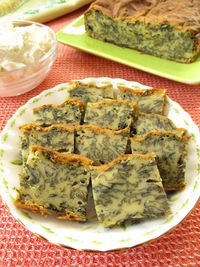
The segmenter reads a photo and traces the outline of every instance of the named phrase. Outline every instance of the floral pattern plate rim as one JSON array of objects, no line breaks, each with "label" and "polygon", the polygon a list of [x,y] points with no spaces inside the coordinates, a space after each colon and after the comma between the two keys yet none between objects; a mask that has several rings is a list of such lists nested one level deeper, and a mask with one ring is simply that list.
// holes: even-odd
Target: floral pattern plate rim
[{"label": "floral pattern plate rim", "polygon": [[[168,196],[170,205],[172,212],[168,217],[154,220],[150,220],[135,224],[125,224],[119,227],[109,228],[104,228],[99,225],[93,211],[94,207],[89,206],[89,220],[85,223],[62,221],[56,219],[52,217],[46,217],[16,208],[13,203],[16,196],[16,189],[19,185],[19,179],[18,174],[20,170],[19,149],[18,145],[19,141],[19,133],[18,126],[32,121],[33,116],[32,112],[32,108],[47,103],[62,103],[67,95],[67,83],[60,84],[51,89],[46,90],[37,96],[32,98],[24,105],[17,110],[17,111],[7,123],[0,135],[0,193],[4,202],[8,207],[13,216],[32,232],[42,237],[55,244],[82,250],[107,251],[135,246],[151,240],[157,238],[167,232],[183,220],[195,205],[200,195],[200,134],[198,128],[192,120],[189,114],[184,111],[179,104],[168,98],[167,101],[166,113],[178,127],[185,127],[193,138],[189,141],[186,174],[186,187],[181,191]],[[88,82],[94,82],[99,85],[112,84],[115,89],[120,85],[124,85],[133,89],[144,88],[148,88],[148,86],[144,86],[136,82],[131,82],[120,79],[102,78],[87,78],[81,81]]]}]

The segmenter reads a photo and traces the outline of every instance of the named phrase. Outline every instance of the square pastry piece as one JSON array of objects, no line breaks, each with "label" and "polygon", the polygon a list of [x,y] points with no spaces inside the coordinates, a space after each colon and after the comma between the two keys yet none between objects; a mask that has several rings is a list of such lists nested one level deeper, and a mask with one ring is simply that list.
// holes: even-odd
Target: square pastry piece
[{"label": "square pastry piece", "polygon": [[74,100],[68,100],[63,103],[59,105],[51,104],[47,104],[33,109],[33,119],[35,123],[41,126],[48,126],[54,124],[80,124],[81,122],[84,110],[84,104],[82,101]]},{"label": "square pastry piece", "polygon": [[139,112],[148,113],[159,114],[163,115],[164,113],[164,109],[166,102],[166,90],[162,89],[146,89],[136,90],[120,86],[118,88],[118,92],[117,99],[123,100],[127,100],[135,102],[138,104],[138,110]]},{"label": "square pastry piece", "polygon": [[51,126],[43,128],[35,124],[26,124],[19,127],[21,134],[20,139],[21,139],[20,143],[20,147],[22,151],[22,159],[25,160],[27,159],[29,151],[29,146],[33,145],[37,145],[45,147],[48,147],[60,152],[70,153],[74,153],[74,126],[70,125],[62,125],[58,124],[58,125],[55,124]]},{"label": "square pastry piece", "polygon": [[96,167],[97,176],[92,177],[92,186],[96,212],[100,224],[105,227],[120,224],[129,219],[137,219],[156,218],[164,215],[169,212],[169,206],[167,200],[166,194],[163,188],[162,181],[155,160],[155,153],[143,155],[139,154],[131,155],[123,155],[113,161],[107,165]]},{"label": "square pastry piece", "polygon": [[47,148],[36,146],[30,146],[30,153],[26,164],[24,164],[20,179],[20,186],[18,190],[19,195],[15,203],[17,207],[22,208],[45,215],[54,215],[59,219],[82,221],[86,221],[86,213],[88,188],[90,177],[90,166],[93,162],[87,158],[72,154],[64,155]]},{"label": "square pastry piece", "polygon": [[132,128],[133,123],[135,120],[137,116],[137,104],[129,101],[115,100],[107,100],[102,102],[94,103],[88,103],[86,109],[84,120],[84,124],[91,124],[100,126],[100,127],[109,129],[114,130],[118,130],[126,128]]},{"label": "square pastry piece", "polygon": [[175,133],[178,135],[182,136],[186,133],[186,129],[181,128],[177,128],[174,124],[167,116],[163,116],[158,114],[154,114],[138,113],[138,115],[137,119],[134,124],[134,131],[133,135],[140,137],[146,135],[148,132],[156,130],[159,131],[170,131]]},{"label": "square pastry piece", "polygon": [[159,171],[163,182],[163,185],[166,191],[171,190],[179,190],[185,186],[185,169],[186,165],[185,158],[187,154],[186,146],[188,142],[189,136],[179,136],[171,132],[166,132],[152,131],[143,137],[139,138],[135,137],[131,138],[131,147],[132,153],[140,153],[144,154],[152,152],[156,153],[156,159],[158,166]]},{"label": "square pastry piece", "polygon": [[112,86],[113,85],[97,86],[96,84],[90,83],[87,84],[79,81],[72,81],[68,83],[68,90],[69,96],[68,94],[68,99],[76,99],[80,100],[84,102],[97,102],[102,101],[106,99],[113,99],[114,97],[114,90]]},{"label": "square pastry piece", "polygon": [[126,153],[128,141],[129,140],[130,132],[128,129],[125,129],[117,131],[106,129],[101,128],[97,126],[89,125],[82,125],[80,126],[76,126],[75,149],[76,153],[87,157],[93,160],[96,165],[106,164],[116,158],[120,155]]}]

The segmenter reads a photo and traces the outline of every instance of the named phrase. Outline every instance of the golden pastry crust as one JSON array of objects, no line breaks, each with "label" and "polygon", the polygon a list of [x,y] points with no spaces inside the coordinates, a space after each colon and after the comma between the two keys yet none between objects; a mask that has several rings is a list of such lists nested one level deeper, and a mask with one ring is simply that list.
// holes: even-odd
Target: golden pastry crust
[{"label": "golden pastry crust", "polygon": [[106,15],[117,19],[124,18],[128,18],[132,20],[135,20],[140,17],[143,16],[149,11],[157,4],[157,0],[145,0],[141,1],[135,0],[120,0],[122,1],[112,0],[109,1],[105,0],[98,0],[91,4],[91,5],[89,9],[90,10],[94,9],[99,10]]},{"label": "golden pastry crust", "polygon": [[57,105],[58,104],[45,104],[41,106],[34,108],[33,107],[33,112],[35,112],[39,111],[44,108],[47,107],[57,108],[61,108],[67,105],[78,106],[82,109],[80,110],[83,110],[85,106],[85,103],[82,101],[74,99],[70,100],[67,100],[61,104]]},{"label": "golden pastry crust", "polygon": [[75,128],[77,131],[80,130],[90,130],[95,133],[98,134],[115,135],[127,134],[130,135],[130,130],[127,128],[120,130],[116,130],[118,131],[102,128],[95,125],[77,125],[79,126],[75,126]]},{"label": "golden pastry crust", "polygon": [[48,216],[52,214],[51,213],[43,207],[40,205],[36,204],[32,204],[22,200],[16,199],[18,200],[15,200],[14,204],[17,208],[21,208],[24,209],[29,210],[35,213],[40,213],[40,214]]},{"label": "golden pastry crust", "polygon": [[55,217],[58,219],[65,220],[80,221],[84,222],[86,221],[86,217],[81,216],[77,216],[77,214],[71,213],[67,212],[69,213],[67,213],[64,215],[59,215]]},{"label": "golden pastry crust", "polygon": [[93,82],[86,83],[79,81],[69,81],[68,86],[68,91],[75,90],[77,89],[79,85],[86,86],[90,88],[91,87],[95,87],[95,89],[101,89],[99,90],[103,89],[108,88],[114,89],[113,88],[112,84],[109,84],[101,86],[97,86],[97,84],[95,83],[91,83]]},{"label": "golden pastry crust", "polygon": [[166,91],[165,89],[155,88],[145,89],[141,89],[137,90],[122,86],[118,86],[118,89],[122,92],[126,92],[124,93],[128,92],[134,95],[140,96],[147,95],[151,95],[155,93],[159,93],[164,95],[166,99]]},{"label": "golden pastry crust", "polygon": [[32,151],[36,153],[47,153],[50,161],[51,160],[54,163],[64,164],[71,163],[78,164],[84,166],[88,166],[93,164],[93,161],[83,156],[82,156],[75,154],[64,154],[64,155],[49,148],[38,146],[30,146],[30,150],[32,153]]},{"label": "golden pastry crust", "polygon": [[29,123],[31,124],[26,124],[19,126],[19,130],[23,132],[30,132],[34,130],[36,130],[42,132],[46,132],[50,131],[54,129],[62,129],[73,133],[74,131],[74,126],[69,124],[54,124],[48,127],[42,127],[34,123]]},{"label": "golden pastry crust", "polygon": [[183,128],[177,128],[177,131],[180,132],[180,137],[179,135],[175,135],[174,132],[166,131],[151,131],[149,132],[145,135],[141,137],[132,137],[130,138],[131,140],[141,142],[148,138],[148,136],[156,135],[158,136],[162,135],[171,136],[169,135],[174,136],[178,139],[186,142],[192,137],[190,136],[182,136]]},{"label": "golden pastry crust", "polygon": [[136,154],[125,154],[121,155],[113,160],[107,164],[102,165],[98,166],[91,166],[91,170],[92,169],[96,171],[100,171],[100,172],[104,171],[108,169],[119,162],[123,160],[125,160],[131,158],[136,158],[147,159],[154,158],[156,157],[155,153],[151,152],[153,153],[141,154],[137,153],[139,154],[134,153]]},{"label": "golden pastry crust", "polygon": [[[17,199],[19,200],[15,200],[14,205],[18,208],[20,208],[28,210],[34,213],[39,213],[43,215],[44,216],[49,216],[53,214],[40,205],[36,204],[32,204],[22,200]],[[57,215],[56,218],[59,219],[63,220],[80,221],[84,222],[86,221],[86,217],[81,216],[77,216],[77,214],[71,213],[68,212],[67,214],[63,215]]]},{"label": "golden pastry crust", "polygon": [[183,0],[179,1],[169,0],[162,1],[158,0],[145,0],[141,1],[135,0],[109,0],[111,1],[103,0],[97,0],[92,4],[87,12],[94,10],[100,10],[104,14],[112,18],[117,19],[124,19],[130,22],[141,21],[145,23],[150,23],[155,25],[164,24],[168,24],[184,32],[189,31],[194,35],[198,34],[200,31],[200,0]]}]

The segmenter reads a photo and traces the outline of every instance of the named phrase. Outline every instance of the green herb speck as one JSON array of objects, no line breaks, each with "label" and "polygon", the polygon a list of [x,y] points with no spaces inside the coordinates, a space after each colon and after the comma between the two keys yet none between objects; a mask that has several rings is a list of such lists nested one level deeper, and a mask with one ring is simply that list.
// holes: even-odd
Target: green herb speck
[{"label": "green herb speck", "polygon": [[7,132],[5,135],[4,133],[3,140],[5,142],[7,140],[8,136]]},{"label": "green herb speck", "polygon": [[196,181],[193,189],[193,193],[198,187],[198,182]]},{"label": "green herb speck", "polygon": [[23,108],[20,112],[19,115],[21,116],[25,113],[26,109],[27,108]]},{"label": "green herb speck", "polygon": [[53,92],[50,91],[46,93],[45,96],[51,95]]},{"label": "green herb speck", "polygon": [[24,211],[21,211],[21,212],[26,218],[31,219],[33,218],[29,215],[30,214]]},{"label": "green herb speck", "polygon": [[10,125],[11,129],[13,127],[15,123],[15,119],[11,121]]},{"label": "green herb speck", "polygon": [[71,237],[65,236],[65,238],[73,242],[77,242],[78,240]]},{"label": "green herb speck", "polygon": [[126,239],[122,239],[118,241],[120,242],[128,242],[132,239],[130,238]]},{"label": "green herb speck", "polygon": [[54,232],[49,228],[41,224],[41,227],[47,232],[53,234]]},{"label": "green herb speck", "polygon": [[90,242],[97,245],[102,244],[102,242],[101,241],[97,241],[93,240],[95,241]]},{"label": "green herb speck", "polygon": [[18,159],[10,161],[11,164],[16,165],[22,165],[22,160],[21,159]]},{"label": "green herb speck", "polygon": [[3,178],[3,183],[6,189],[8,189],[8,183],[4,177]]},{"label": "green herb speck", "polygon": [[174,217],[173,215],[167,219],[164,223],[165,224],[166,224],[172,221]]}]

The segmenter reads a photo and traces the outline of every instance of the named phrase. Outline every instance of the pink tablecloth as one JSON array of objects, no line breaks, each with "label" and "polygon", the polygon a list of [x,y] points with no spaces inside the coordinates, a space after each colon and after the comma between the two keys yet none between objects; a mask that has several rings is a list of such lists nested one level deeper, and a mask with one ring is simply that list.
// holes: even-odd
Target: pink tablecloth
[{"label": "pink tablecloth", "polygon": [[[200,266],[200,204],[197,204],[188,217],[176,227],[165,235],[147,244],[144,244],[137,247],[113,252],[107,252],[103,253],[78,251],[59,247],[43,240],[31,233],[15,220],[8,210],[0,200],[0,267],[15,266],[92,266],[110,266]],[[0,130],[2,130],[8,120],[20,106],[32,97],[40,93],[45,89],[50,88],[59,83],[65,82],[74,79],[81,79],[87,77],[103,77],[122,78],[159,88],[166,88],[168,96],[179,103],[191,116],[197,125],[200,126],[200,86],[191,86],[167,80],[111,61],[87,54],[78,50],[59,44],[58,49],[58,56],[51,72],[45,81],[34,90],[18,97],[8,98],[0,98]],[[82,13],[84,8],[47,24],[56,31],[68,23],[73,19]]]}]

